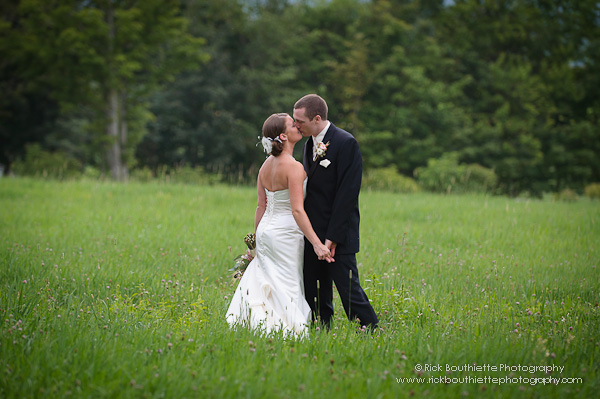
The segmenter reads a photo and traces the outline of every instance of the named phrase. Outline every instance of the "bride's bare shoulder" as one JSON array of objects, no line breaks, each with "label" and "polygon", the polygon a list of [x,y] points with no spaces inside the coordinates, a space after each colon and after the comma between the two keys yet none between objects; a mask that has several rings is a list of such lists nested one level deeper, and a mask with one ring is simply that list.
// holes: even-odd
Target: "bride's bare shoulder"
[{"label": "bride's bare shoulder", "polygon": [[306,175],[303,164],[292,158],[290,162],[289,163],[289,172],[290,174],[303,179]]},{"label": "bride's bare shoulder", "polygon": [[274,157],[273,156],[269,156],[263,163],[260,168],[259,171],[260,174],[260,171],[271,168],[272,166],[273,161]]}]

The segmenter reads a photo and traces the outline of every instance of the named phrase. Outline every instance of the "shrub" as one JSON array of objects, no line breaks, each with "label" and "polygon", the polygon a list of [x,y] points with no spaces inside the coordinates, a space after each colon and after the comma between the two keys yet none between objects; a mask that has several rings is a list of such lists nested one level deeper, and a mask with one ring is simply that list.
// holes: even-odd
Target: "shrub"
[{"label": "shrub", "polygon": [[413,179],[399,174],[394,167],[386,167],[388,168],[371,169],[366,172],[363,177],[363,187],[372,190],[389,191],[399,193],[414,193],[419,191],[419,186]]},{"label": "shrub", "polygon": [[454,192],[488,192],[493,191],[497,183],[497,177],[493,170],[489,169],[477,164],[473,164],[467,165],[458,163],[458,153],[449,153],[444,155],[439,159],[429,159],[426,167],[420,167],[415,170],[415,176],[420,186],[428,191],[437,192],[445,192],[449,193]]},{"label": "shrub", "polygon": [[145,167],[141,168],[135,168],[131,170],[129,178],[133,181],[142,182],[148,182],[154,179],[154,176],[152,172],[149,168]]},{"label": "shrub", "polygon": [[478,164],[470,164],[466,166],[464,175],[461,176],[460,183],[464,191],[471,192],[488,192],[493,191],[497,184],[497,177],[495,173],[492,169],[486,168]]},{"label": "shrub", "polygon": [[85,166],[83,173],[83,177],[94,180],[99,180],[103,178],[103,173],[99,170],[96,168],[92,166]]},{"label": "shrub", "polygon": [[81,166],[80,162],[73,158],[62,152],[51,152],[43,150],[39,144],[35,143],[26,146],[26,151],[24,160],[19,160],[12,165],[13,172],[17,175],[59,179],[59,180],[81,176]]},{"label": "shrub", "polygon": [[182,166],[174,168],[170,168],[166,166],[159,167],[157,179],[164,182],[169,183],[194,184],[201,185],[208,184],[212,185],[219,182],[220,178],[216,175],[208,173],[200,166],[193,167],[187,166]]},{"label": "shrub", "polygon": [[194,168],[188,166],[185,166],[173,169],[169,173],[171,182],[177,183],[192,184],[203,184],[208,182],[208,178],[204,172],[203,168],[198,166]]},{"label": "shrub", "polygon": [[573,202],[577,200],[578,196],[575,191],[572,190],[567,188],[555,194],[555,199],[561,201],[569,202]]},{"label": "shrub", "polygon": [[584,190],[585,195],[590,198],[593,199],[599,199],[600,201],[600,183],[593,183],[588,185],[587,185]]}]

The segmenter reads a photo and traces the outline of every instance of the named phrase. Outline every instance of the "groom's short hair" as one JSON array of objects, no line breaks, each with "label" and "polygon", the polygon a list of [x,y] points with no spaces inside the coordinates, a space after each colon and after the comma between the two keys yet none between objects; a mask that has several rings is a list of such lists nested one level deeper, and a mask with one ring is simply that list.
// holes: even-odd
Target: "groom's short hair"
[{"label": "groom's short hair", "polygon": [[298,109],[305,108],[305,114],[311,121],[315,116],[320,115],[322,120],[327,120],[328,112],[328,108],[327,104],[324,99],[316,94],[309,94],[304,96],[295,103],[294,109]]}]

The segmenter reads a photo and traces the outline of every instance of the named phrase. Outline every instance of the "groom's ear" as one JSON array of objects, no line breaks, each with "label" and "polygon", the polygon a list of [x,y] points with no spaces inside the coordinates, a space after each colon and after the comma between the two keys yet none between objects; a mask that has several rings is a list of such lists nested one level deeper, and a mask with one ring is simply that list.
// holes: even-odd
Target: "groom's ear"
[{"label": "groom's ear", "polygon": [[320,115],[316,115],[313,119],[316,123],[319,123],[322,119]]}]

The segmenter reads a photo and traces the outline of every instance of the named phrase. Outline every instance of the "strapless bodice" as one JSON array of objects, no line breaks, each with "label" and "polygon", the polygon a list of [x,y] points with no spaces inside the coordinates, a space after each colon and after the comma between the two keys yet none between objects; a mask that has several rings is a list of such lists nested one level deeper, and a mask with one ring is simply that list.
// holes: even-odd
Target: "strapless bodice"
[{"label": "strapless bodice", "polygon": [[[267,198],[267,203],[266,214],[270,215],[277,214],[288,214],[292,212],[289,193],[289,189],[286,189],[274,191],[270,191],[266,188],[265,191]],[[306,192],[307,179],[305,179],[303,185],[303,194],[305,198]]]}]

